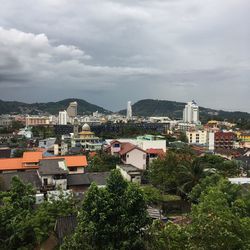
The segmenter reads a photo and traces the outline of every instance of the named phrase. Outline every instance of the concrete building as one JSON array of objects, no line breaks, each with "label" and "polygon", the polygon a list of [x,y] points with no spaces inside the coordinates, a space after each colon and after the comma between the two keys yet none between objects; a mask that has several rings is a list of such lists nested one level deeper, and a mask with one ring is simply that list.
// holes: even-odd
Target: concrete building
[{"label": "concrete building", "polygon": [[128,101],[127,106],[127,120],[131,120],[132,118],[132,108],[131,101]]},{"label": "concrete building", "polygon": [[38,175],[41,180],[43,189],[47,190],[50,189],[59,189],[66,190],[67,188],[67,176],[69,173],[69,171],[66,165],[66,163],[64,159],[55,159],[51,160],[45,159],[46,160],[41,160],[39,163],[39,168],[37,171]]},{"label": "concrete building", "polygon": [[208,144],[208,132],[204,130],[199,130],[197,131],[190,131],[186,132],[186,135],[188,139],[188,142],[189,144],[193,144],[204,145],[204,146]]},{"label": "concrete building", "polygon": [[[135,139],[132,139],[120,138],[116,140],[120,142],[121,143],[130,143],[139,147],[145,151],[149,149],[162,149],[165,153],[166,151],[166,140],[162,138],[164,137],[159,136],[149,135],[145,135],[143,136],[139,136]],[[110,139],[107,139],[106,141],[109,146],[114,140]]]},{"label": "concrete building", "polygon": [[39,140],[39,142],[38,147],[41,148],[49,149],[53,148],[56,141],[56,138],[45,138],[47,139]]},{"label": "concrete building", "polygon": [[77,104],[78,106],[77,102],[70,102],[69,107],[68,105],[67,112],[68,116],[70,119],[74,119],[77,115]]},{"label": "concrete building", "polygon": [[235,140],[236,140],[236,134],[232,132],[225,132],[221,131],[219,132],[215,132],[214,137],[214,144],[215,150],[218,149],[233,149]]},{"label": "concrete building", "polygon": [[19,136],[26,137],[24,138],[31,139],[33,136],[33,132],[32,134],[31,128],[26,127],[21,129],[20,129],[18,133],[16,134]]},{"label": "concrete building", "polygon": [[66,155],[68,152],[68,144],[66,143],[62,140],[57,139],[54,144],[54,155]]},{"label": "concrete building", "polygon": [[139,183],[140,185],[141,181],[142,172],[141,170],[137,168],[132,165],[128,164],[120,164],[116,166],[116,169],[118,169],[123,177],[123,178],[129,182]]},{"label": "concrete building", "polygon": [[188,102],[185,106],[184,110],[183,111],[183,121],[187,123],[192,123],[197,124],[201,123],[199,121],[199,108],[197,104],[196,105],[195,101],[191,101],[193,102]]},{"label": "concrete building", "polygon": [[11,126],[14,119],[9,115],[1,115],[0,118],[0,127],[9,127]]},{"label": "concrete building", "polygon": [[49,117],[43,116],[27,116],[26,119],[26,127],[31,126],[40,126],[38,125],[43,126],[48,125],[50,124],[50,120]]},{"label": "concrete building", "polygon": [[62,111],[59,112],[58,120],[58,124],[61,125],[67,125],[68,119],[68,114],[66,110]]}]

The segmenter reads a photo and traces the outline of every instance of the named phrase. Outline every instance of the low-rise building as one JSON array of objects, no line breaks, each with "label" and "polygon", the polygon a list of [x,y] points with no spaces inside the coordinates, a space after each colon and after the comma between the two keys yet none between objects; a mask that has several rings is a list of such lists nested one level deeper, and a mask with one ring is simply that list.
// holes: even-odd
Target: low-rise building
[{"label": "low-rise building", "polygon": [[115,167],[121,172],[121,174],[125,180],[130,181],[128,182],[132,182],[139,183],[140,185],[141,181],[142,171],[136,167],[130,164],[120,164]]},{"label": "low-rise building", "polygon": [[190,144],[207,145],[208,141],[208,132],[204,130],[198,130],[196,131],[188,131],[187,130],[186,135],[188,139],[188,143]]},{"label": "low-rise building", "polygon": [[86,156],[82,155],[78,156],[47,156],[47,157],[43,155],[43,152],[24,152],[23,157],[19,158],[0,159],[0,172],[17,171],[25,171],[35,169],[35,170],[39,169],[39,162],[42,160],[65,159],[66,165],[69,170],[69,174],[80,173],[84,173],[84,170],[87,166],[87,161]]},{"label": "low-rise building", "polygon": [[221,131],[219,132],[215,132],[214,137],[214,144],[215,150],[218,149],[233,149],[235,140],[236,140],[236,134],[232,132],[225,132]]},{"label": "low-rise building", "polygon": [[29,126],[40,126],[49,125],[50,123],[50,118],[45,116],[27,116],[26,119],[26,124],[27,128]]},{"label": "low-rise building", "polygon": [[61,158],[62,159],[45,159],[40,161],[39,163],[39,167],[37,171],[38,175],[41,180],[43,189],[45,190],[58,189],[66,190],[67,188],[67,176],[69,173],[65,160]]},{"label": "low-rise building", "polygon": [[110,151],[112,155],[118,155],[123,163],[126,164],[130,164],[138,168],[138,169],[145,170],[147,165],[147,152],[139,147],[133,144],[129,143],[122,143],[118,141],[112,141],[110,147]]}]

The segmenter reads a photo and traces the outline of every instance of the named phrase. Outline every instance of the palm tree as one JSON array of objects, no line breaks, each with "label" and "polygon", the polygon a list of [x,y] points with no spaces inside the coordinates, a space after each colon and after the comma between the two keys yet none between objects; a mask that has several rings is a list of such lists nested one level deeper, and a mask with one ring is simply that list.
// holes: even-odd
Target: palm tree
[{"label": "palm tree", "polygon": [[195,159],[191,164],[181,165],[178,166],[178,172],[177,176],[178,186],[178,192],[179,190],[180,194],[184,194],[185,196],[191,191],[193,187],[199,183],[201,179],[205,177],[208,173],[209,172],[205,171],[206,169],[205,165],[200,162],[199,159]]}]

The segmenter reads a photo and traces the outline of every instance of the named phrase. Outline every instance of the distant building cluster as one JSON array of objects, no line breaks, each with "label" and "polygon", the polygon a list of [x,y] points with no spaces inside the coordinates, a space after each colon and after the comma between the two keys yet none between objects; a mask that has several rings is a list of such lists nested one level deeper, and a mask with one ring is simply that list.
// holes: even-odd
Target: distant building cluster
[{"label": "distant building cluster", "polygon": [[[224,121],[211,120],[202,125],[200,120],[199,107],[195,101],[188,102],[183,109],[183,117],[177,120],[165,116],[139,117],[133,115],[131,100],[127,104],[126,114],[102,114],[97,111],[90,114],[79,114],[78,103],[73,101],[63,110],[59,111],[58,115],[43,114],[37,115],[0,115],[0,128],[7,130],[16,122],[23,124],[22,128],[10,133],[0,133],[0,177],[4,179],[7,189],[12,177],[17,175],[26,182],[31,182],[37,189],[39,195],[51,192],[56,194],[56,189],[60,188],[66,192],[80,193],[85,191],[94,180],[100,186],[105,185],[108,172],[90,173],[86,171],[88,164],[87,155],[90,162],[96,154],[105,154],[116,157],[119,161],[116,167],[127,181],[143,183],[143,173],[154,160],[163,157],[167,154],[170,147],[178,147],[188,144],[199,155],[206,154],[216,154],[229,159],[238,159],[250,166],[250,131],[243,131],[235,128],[235,124]],[[147,132],[143,135],[128,138],[102,138],[101,134],[121,134],[128,129]],[[13,157],[20,150],[23,141],[27,142],[28,151],[24,152],[23,156]],[[47,133],[47,129],[55,131],[53,135]]]}]

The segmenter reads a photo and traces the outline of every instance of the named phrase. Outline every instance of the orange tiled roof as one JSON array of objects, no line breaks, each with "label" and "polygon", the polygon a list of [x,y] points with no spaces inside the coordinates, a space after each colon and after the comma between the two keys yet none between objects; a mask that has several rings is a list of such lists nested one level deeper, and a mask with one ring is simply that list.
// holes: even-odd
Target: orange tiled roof
[{"label": "orange tiled roof", "polygon": [[44,159],[65,159],[67,167],[86,167],[88,165],[87,162],[86,156],[82,155],[78,156],[58,156],[44,157]]},{"label": "orange tiled roof", "polygon": [[25,166],[25,163],[39,162],[40,160],[45,159],[65,159],[67,167],[84,167],[88,166],[86,156],[61,156],[43,157],[41,152],[25,152],[23,156],[23,158],[8,158],[0,159],[0,171],[7,171],[33,169],[37,169],[40,167],[36,165],[32,166]]},{"label": "orange tiled roof", "polygon": [[22,158],[2,158],[4,159],[0,159],[0,170],[11,170],[20,169],[18,168],[22,167]]},{"label": "orange tiled roof", "polygon": [[23,159],[22,157],[24,164],[25,162],[29,163],[34,162],[39,162],[43,157],[42,152],[24,152],[23,157]]}]

